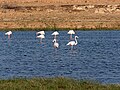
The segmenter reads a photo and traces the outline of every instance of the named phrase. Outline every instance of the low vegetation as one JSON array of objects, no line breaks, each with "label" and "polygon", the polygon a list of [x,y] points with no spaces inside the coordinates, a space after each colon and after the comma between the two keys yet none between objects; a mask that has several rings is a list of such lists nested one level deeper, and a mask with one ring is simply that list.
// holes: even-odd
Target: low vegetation
[{"label": "low vegetation", "polygon": [[[50,3],[45,4],[45,2],[41,2],[41,0],[26,0],[25,2],[25,0],[21,2],[17,0],[14,0],[17,2],[13,2],[13,0],[8,0],[11,2],[1,2],[0,0],[0,29],[4,29],[13,28],[11,29],[18,28],[30,28],[35,29],[33,28],[46,29],[60,28],[81,29],[105,29],[103,28],[112,29],[120,29],[120,4],[113,3],[111,4],[103,3],[105,4],[99,3],[101,4],[94,3],[92,4],[90,3],[86,0],[84,0],[88,2],[84,3],[68,3],[70,4],[64,3],[65,4],[55,2],[57,3],[48,4]],[[61,2],[66,1],[71,1],[69,0],[60,0]],[[56,0],[52,0],[51,2],[58,1]],[[44,1],[48,1],[50,0],[46,0]],[[74,0],[76,1],[78,0]],[[42,0],[43,1],[45,0]]]},{"label": "low vegetation", "polygon": [[120,85],[103,85],[96,82],[87,81],[79,80],[81,81],[71,79],[69,78],[64,78],[60,77],[58,78],[41,78],[25,79],[20,79],[4,80],[0,80],[0,90],[120,90]]}]

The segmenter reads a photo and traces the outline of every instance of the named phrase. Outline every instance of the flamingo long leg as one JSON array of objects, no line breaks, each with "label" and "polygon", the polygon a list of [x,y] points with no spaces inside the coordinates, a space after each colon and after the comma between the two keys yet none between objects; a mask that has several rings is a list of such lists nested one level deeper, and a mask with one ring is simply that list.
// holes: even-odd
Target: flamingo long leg
[{"label": "flamingo long leg", "polygon": [[72,40],[72,34],[70,34],[70,40]]},{"label": "flamingo long leg", "polygon": [[40,43],[42,43],[42,37],[40,40]]},{"label": "flamingo long leg", "polygon": [[56,39],[56,35],[55,34],[54,39]]},{"label": "flamingo long leg", "polygon": [[10,39],[10,35],[8,35],[8,39]]}]

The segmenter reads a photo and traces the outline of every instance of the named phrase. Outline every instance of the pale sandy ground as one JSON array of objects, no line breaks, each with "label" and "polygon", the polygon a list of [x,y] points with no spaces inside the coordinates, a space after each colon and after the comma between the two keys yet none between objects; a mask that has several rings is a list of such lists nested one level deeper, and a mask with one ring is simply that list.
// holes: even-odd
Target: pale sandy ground
[{"label": "pale sandy ground", "polygon": [[[116,28],[120,29],[120,0],[0,0],[0,26],[1,30],[3,28],[77,28],[75,29],[84,28],[94,29],[99,28]],[[83,6],[82,9],[78,10],[79,9],[74,9],[74,5],[76,7]],[[86,6],[90,6],[88,5],[95,6],[94,8],[90,8],[86,7]],[[109,7],[109,11],[108,9],[107,7]],[[100,10],[99,11],[99,12],[96,11]],[[110,5],[112,6],[107,6]]]},{"label": "pale sandy ground", "polygon": [[45,4],[86,4],[84,3],[91,4],[115,4],[120,3],[120,0],[0,0],[0,3],[2,3],[6,2],[11,3],[24,4],[33,4],[37,3],[35,4],[39,3],[42,4],[40,3]]}]

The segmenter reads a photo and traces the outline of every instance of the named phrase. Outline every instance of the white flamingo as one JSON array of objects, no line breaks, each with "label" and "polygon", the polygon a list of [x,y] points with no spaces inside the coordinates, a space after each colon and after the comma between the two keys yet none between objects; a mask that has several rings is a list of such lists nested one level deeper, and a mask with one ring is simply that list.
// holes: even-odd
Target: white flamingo
[{"label": "white flamingo", "polygon": [[78,36],[75,36],[75,41],[70,41],[67,45],[71,46],[71,51],[73,48],[73,46],[78,44],[77,40]]},{"label": "white flamingo", "polygon": [[70,34],[70,40],[72,40],[72,34],[75,34],[74,30],[70,30],[69,29],[68,34]]},{"label": "white flamingo", "polygon": [[56,39],[53,40],[54,44],[54,46],[53,44],[54,48],[58,48],[59,46],[59,42],[58,44]]},{"label": "white flamingo", "polygon": [[8,37],[9,39],[12,33],[12,31],[9,31],[4,34],[9,36]]},{"label": "white flamingo", "polygon": [[56,39],[56,36],[60,34],[56,31],[51,34],[54,35],[54,39]]},{"label": "white flamingo", "polygon": [[45,35],[45,32],[44,31],[40,31],[35,34],[39,35],[37,34]]},{"label": "white flamingo", "polygon": [[42,43],[42,39],[46,38],[45,37],[44,35],[40,35],[36,37],[39,38],[40,38],[40,43]]}]

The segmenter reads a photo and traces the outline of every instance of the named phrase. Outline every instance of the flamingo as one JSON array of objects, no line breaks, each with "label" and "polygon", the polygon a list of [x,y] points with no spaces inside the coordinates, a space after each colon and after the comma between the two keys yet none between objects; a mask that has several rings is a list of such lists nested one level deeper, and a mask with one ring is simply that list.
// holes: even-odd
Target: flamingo
[{"label": "flamingo", "polygon": [[58,48],[59,46],[59,45],[56,40],[55,38],[54,41],[53,39],[54,45],[53,44],[54,48]]},{"label": "flamingo", "polygon": [[40,35],[36,37],[39,38],[40,38],[40,43],[42,43],[42,39],[46,37],[44,35]]},{"label": "flamingo", "polygon": [[56,31],[51,34],[54,35],[54,39],[56,39],[56,36],[60,34]]},{"label": "flamingo", "polygon": [[12,31],[9,31],[4,34],[9,36],[8,37],[9,39],[12,33]]},{"label": "flamingo", "polygon": [[45,35],[45,32],[44,31],[40,31],[35,34],[39,35],[37,34]]},{"label": "flamingo", "polygon": [[78,36],[75,36],[75,41],[70,41],[67,45],[71,46],[71,51],[73,48],[73,46],[78,44],[77,40]]},{"label": "flamingo", "polygon": [[74,30],[69,30],[68,34],[70,34],[70,40],[72,40],[72,34],[75,34]]}]

